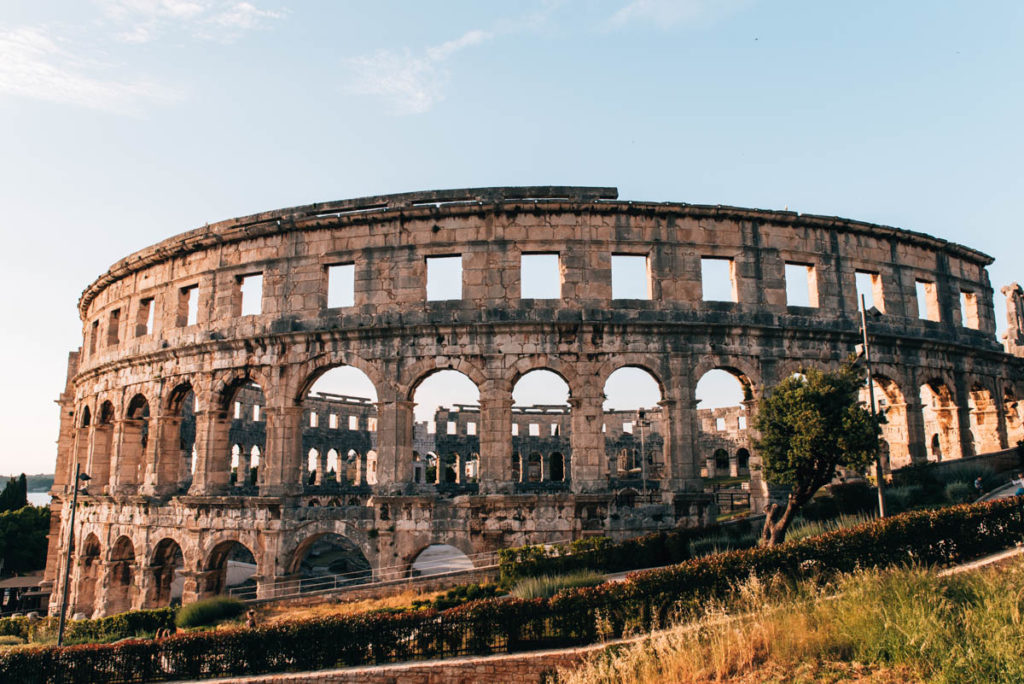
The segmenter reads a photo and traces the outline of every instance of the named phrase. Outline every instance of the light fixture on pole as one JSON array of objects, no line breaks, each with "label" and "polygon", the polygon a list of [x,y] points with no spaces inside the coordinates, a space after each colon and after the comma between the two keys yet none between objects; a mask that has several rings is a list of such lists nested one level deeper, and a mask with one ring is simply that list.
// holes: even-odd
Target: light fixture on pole
[{"label": "light fixture on pole", "polygon": [[[874,422],[876,418],[876,409],[874,391],[874,384],[871,366],[871,359],[867,328],[867,314],[864,295],[862,293],[860,301],[862,344],[857,346],[857,355],[862,355],[865,363],[870,406],[870,412]],[[878,496],[879,518],[886,518],[884,496],[884,473],[881,458],[881,454],[876,445],[876,475]]]},{"label": "light fixture on pole", "polygon": [[72,548],[74,536],[74,526],[79,488],[79,482],[87,482],[91,479],[89,475],[80,472],[80,464],[76,463],[73,485],[73,495],[68,529],[69,529],[66,547],[66,551],[62,592],[60,609],[57,646],[62,646],[66,620],[66,614],[70,575],[70,568],[72,560]]}]

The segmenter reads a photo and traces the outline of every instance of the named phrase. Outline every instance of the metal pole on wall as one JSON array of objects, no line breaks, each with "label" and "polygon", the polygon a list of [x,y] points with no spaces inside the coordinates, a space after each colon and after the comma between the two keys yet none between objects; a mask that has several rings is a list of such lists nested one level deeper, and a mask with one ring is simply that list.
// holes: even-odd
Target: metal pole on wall
[{"label": "metal pole on wall", "polygon": [[72,559],[72,551],[75,515],[77,503],[78,485],[80,474],[80,464],[76,462],[73,483],[73,493],[66,548],[63,583],[60,608],[57,645],[62,646],[65,627],[70,574],[70,566]]},{"label": "metal pole on wall", "polygon": [[[868,338],[865,297],[862,293],[860,305],[863,347],[869,394],[870,412],[873,420],[876,419],[876,410],[873,377],[871,367],[871,358]],[[881,458],[881,454],[876,445],[876,476],[878,495],[879,518],[886,518],[884,496],[884,473]]]}]

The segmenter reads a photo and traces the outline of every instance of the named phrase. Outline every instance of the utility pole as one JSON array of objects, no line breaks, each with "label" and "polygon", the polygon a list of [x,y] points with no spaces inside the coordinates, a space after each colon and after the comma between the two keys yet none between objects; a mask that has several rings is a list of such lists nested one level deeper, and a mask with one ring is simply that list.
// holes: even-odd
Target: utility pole
[{"label": "utility pole", "polygon": [[[867,319],[865,301],[865,297],[862,293],[860,300],[860,305],[863,351],[867,376],[867,383],[869,392],[870,412],[873,420],[877,418],[876,411],[873,376],[871,368],[871,358],[867,327]],[[884,474],[881,456],[876,443],[876,478],[877,482],[879,517],[886,518],[884,496]]]},{"label": "utility pole", "polygon": [[72,549],[74,537],[74,525],[80,481],[86,482],[92,479],[86,474],[80,472],[80,463],[75,464],[75,475],[73,481],[73,493],[66,550],[62,593],[60,609],[57,646],[62,646],[65,628],[69,586],[70,570],[72,559]]}]

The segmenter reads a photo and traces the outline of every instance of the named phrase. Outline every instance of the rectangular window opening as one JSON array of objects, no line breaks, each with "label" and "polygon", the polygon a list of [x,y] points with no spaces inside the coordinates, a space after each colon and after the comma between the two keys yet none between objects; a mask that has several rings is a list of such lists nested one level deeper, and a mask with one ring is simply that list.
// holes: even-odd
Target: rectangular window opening
[{"label": "rectangular window opening", "polygon": [[338,421],[338,414],[329,414],[329,429],[338,429],[339,422]]},{"label": "rectangular window opening", "polygon": [[475,422],[467,422],[467,432],[466,434],[471,436],[476,435],[477,427]]},{"label": "rectangular window opening", "polygon": [[240,420],[242,416],[242,405],[240,401],[235,401],[234,404],[233,418],[236,420]]},{"label": "rectangular window opening", "polygon": [[558,424],[551,424],[550,427],[550,431],[551,436],[559,436],[559,428]]},{"label": "rectangular window opening", "polygon": [[358,417],[354,415],[348,417],[348,429],[354,431],[359,429],[359,424]]},{"label": "rectangular window opening", "polygon": [[536,437],[540,435],[540,428],[539,424],[535,423],[529,423],[529,435]]},{"label": "rectangular window opening", "polygon": [[107,346],[116,346],[119,342],[120,309],[114,309],[109,314],[107,332]]},{"label": "rectangular window opening", "polygon": [[433,421],[431,421],[427,423],[427,434],[436,434],[436,423]]},{"label": "rectangular window opening", "polygon": [[327,308],[344,308],[354,306],[355,302],[354,294],[355,274],[354,263],[331,265],[327,267]]},{"label": "rectangular window opening", "polygon": [[745,430],[747,426],[746,416],[739,416],[737,422],[738,429]]},{"label": "rectangular window opening", "polygon": [[140,300],[136,323],[136,336],[146,336],[152,334],[153,330],[154,314],[154,298],[145,298]]},{"label": "rectangular window opening", "polygon": [[813,265],[787,262],[785,266],[785,273],[787,306],[814,308],[819,307],[817,286],[815,269]]},{"label": "rectangular window opening", "polygon": [[435,301],[458,300],[462,299],[462,258],[460,254],[455,256],[426,257],[427,274],[426,285],[426,301]]},{"label": "rectangular window opening", "polygon": [[628,299],[651,300],[651,281],[648,255],[639,255],[612,254],[611,259],[612,299]]},{"label": "rectangular window opening", "polygon": [[367,432],[377,432],[377,417],[367,417]]},{"label": "rectangular window opening", "polygon": [[628,434],[633,434],[633,423],[630,421],[623,423],[622,429],[623,433]]},{"label": "rectangular window opening", "polygon": [[253,422],[259,422],[261,418],[261,406],[257,404],[253,406]]},{"label": "rectangular window opening", "polygon": [[447,421],[446,430],[446,434],[453,435],[457,434],[457,425],[455,421]]},{"label": "rectangular window opening", "polygon": [[968,291],[961,291],[960,303],[961,305],[961,326],[971,329],[979,329],[978,301],[976,293]]},{"label": "rectangular window opening", "polygon": [[724,417],[716,418],[716,431],[726,431],[726,420]]},{"label": "rectangular window opening", "polygon": [[513,423],[511,427],[511,433],[514,437],[519,435],[519,424],[515,423]]},{"label": "rectangular window opening", "polygon": [[97,341],[99,333],[99,320],[95,320],[91,323],[89,338],[89,352],[90,356],[96,353]]},{"label": "rectangular window opening", "polygon": [[738,296],[735,278],[734,262],[731,258],[705,257],[701,259],[702,301],[714,301],[737,302]]},{"label": "rectangular window opening", "polygon": [[855,274],[857,297],[857,305],[859,310],[862,295],[863,296],[866,309],[874,308],[881,313],[884,313],[884,302],[881,276],[877,273],[857,271]]},{"label": "rectangular window opening", "polygon": [[198,294],[199,290],[197,285],[190,285],[180,289],[179,293],[178,314],[177,318],[179,327],[185,327],[195,325],[198,320]]},{"label": "rectangular window opening", "polygon": [[311,412],[309,417],[310,421],[309,424],[310,428],[314,428],[318,427],[318,414],[315,412]]},{"label": "rectangular window opening", "polygon": [[240,316],[257,315],[262,314],[262,301],[263,279],[262,273],[243,276],[238,279],[238,285],[240,293]]},{"label": "rectangular window opening", "polygon": [[916,280],[916,294],[918,309],[918,318],[936,322],[940,321],[936,283],[927,281]]},{"label": "rectangular window opening", "polygon": [[521,257],[520,282],[521,288],[521,299],[561,299],[562,276],[560,270],[558,254],[538,254],[523,253]]}]

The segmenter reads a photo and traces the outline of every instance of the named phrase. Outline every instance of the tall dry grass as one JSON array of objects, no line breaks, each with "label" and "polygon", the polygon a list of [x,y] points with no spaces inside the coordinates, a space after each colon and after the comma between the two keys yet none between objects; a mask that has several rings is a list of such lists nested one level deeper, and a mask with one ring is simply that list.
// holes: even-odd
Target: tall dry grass
[{"label": "tall dry grass", "polygon": [[725,603],[713,606],[699,619],[626,646],[613,647],[576,670],[559,673],[562,684],[706,682],[756,678],[758,672],[810,670],[807,681],[815,681],[814,673],[830,669],[830,663],[862,664],[907,673],[907,681],[947,683],[1024,683],[1024,563],[1018,562],[1008,567],[944,577],[923,569],[875,570],[848,575],[823,588],[806,583],[797,586],[751,579]]}]

